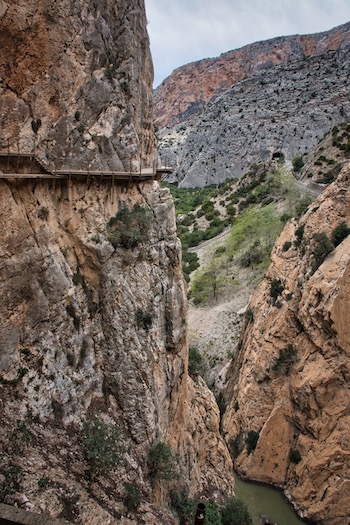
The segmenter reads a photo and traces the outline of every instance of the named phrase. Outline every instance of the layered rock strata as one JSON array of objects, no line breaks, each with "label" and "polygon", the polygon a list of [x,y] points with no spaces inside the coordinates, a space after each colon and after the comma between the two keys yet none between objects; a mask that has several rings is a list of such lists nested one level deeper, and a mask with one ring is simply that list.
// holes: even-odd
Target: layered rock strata
[{"label": "layered rock strata", "polygon": [[[224,432],[236,458],[236,468],[244,475],[252,479],[280,485],[302,514],[321,525],[342,525],[349,520],[350,457],[349,422],[349,390],[350,358],[349,335],[350,236],[346,237],[333,251],[324,235],[331,237],[335,227],[343,222],[350,223],[350,164],[346,165],[336,181],[327,188],[299,221],[291,220],[286,226],[274,248],[270,268],[250,304],[250,320],[243,333],[240,352],[229,370],[226,394],[228,406],[223,423]],[[250,454],[246,444],[247,437],[250,444]]]}]

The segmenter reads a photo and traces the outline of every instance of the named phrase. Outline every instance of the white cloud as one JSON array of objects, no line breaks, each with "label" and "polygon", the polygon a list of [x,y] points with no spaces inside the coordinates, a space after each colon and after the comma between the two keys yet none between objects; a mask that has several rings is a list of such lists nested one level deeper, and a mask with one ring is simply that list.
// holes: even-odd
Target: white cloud
[{"label": "white cloud", "polygon": [[225,52],[253,42],[278,36],[294,34],[305,34],[324,31],[350,20],[350,0],[179,0],[145,0],[152,53],[155,69],[155,85],[157,85],[176,68],[190,62]]}]

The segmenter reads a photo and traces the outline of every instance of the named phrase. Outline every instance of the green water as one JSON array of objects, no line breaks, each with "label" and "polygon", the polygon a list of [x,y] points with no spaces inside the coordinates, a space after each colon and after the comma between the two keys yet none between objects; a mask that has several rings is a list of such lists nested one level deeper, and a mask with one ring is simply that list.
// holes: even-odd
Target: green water
[{"label": "green water", "polygon": [[235,493],[236,497],[244,501],[248,508],[253,520],[254,525],[258,525],[261,523],[260,519],[261,515],[267,516],[272,522],[275,522],[279,525],[305,525],[305,522],[301,521],[290,507],[280,491],[275,489],[243,481],[234,473],[235,481]]}]

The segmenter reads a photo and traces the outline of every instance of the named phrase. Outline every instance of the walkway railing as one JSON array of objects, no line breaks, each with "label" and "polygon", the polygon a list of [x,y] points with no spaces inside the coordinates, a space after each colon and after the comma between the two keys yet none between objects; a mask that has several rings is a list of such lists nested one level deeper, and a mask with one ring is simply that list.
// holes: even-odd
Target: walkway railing
[{"label": "walkway railing", "polygon": [[96,177],[100,178],[105,177],[117,180],[142,180],[156,178],[160,178],[163,174],[167,174],[173,171],[172,167],[162,166],[157,166],[154,160],[152,167],[139,168],[139,171],[132,171],[131,166],[129,171],[107,170],[103,169],[97,170],[92,170],[88,167],[85,169],[78,169],[67,166],[69,159],[55,157],[55,163],[64,167],[51,169],[38,156],[31,153],[9,152],[0,152],[0,178],[10,179],[27,178],[46,178],[59,179],[73,177],[83,178]]}]

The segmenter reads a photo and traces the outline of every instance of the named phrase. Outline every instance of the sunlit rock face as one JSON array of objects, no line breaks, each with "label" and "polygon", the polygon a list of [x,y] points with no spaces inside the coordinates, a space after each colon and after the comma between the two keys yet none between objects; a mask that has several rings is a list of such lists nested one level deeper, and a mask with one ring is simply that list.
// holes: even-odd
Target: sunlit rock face
[{"label": "sunlit rock face", "polygon": [[[250,478],[282,486],[304,516],[324,525],[344,525],[349,517],[349,418],[350,336],[349,331],[350,237],[346,237],[334,250],[319,242],[319,233],[324,232],[330,239],[335,227],[343,222],[350,223],[350,191],[349,187],[350,167],[349,163],[338,177],[311,206],[299,222],[292,220],[286,226],[274,248],[270,268],[250,304],[250,322],[246,325],[239,354],[229,371],[226,392],[228,406],[223,423],[224,432],[237,456],[236,466],[241,473]],[[249,432],[259,432],[255,450],[248,455],[245,441]]]}]

